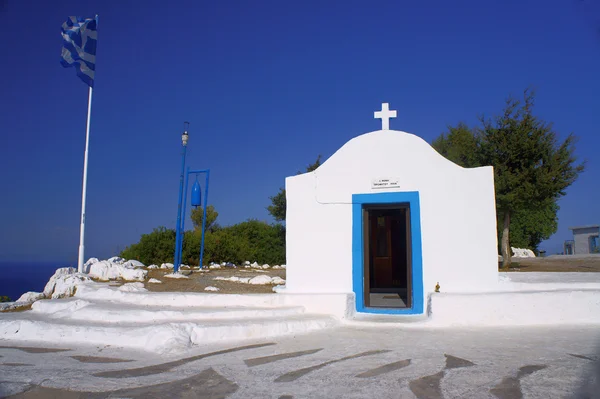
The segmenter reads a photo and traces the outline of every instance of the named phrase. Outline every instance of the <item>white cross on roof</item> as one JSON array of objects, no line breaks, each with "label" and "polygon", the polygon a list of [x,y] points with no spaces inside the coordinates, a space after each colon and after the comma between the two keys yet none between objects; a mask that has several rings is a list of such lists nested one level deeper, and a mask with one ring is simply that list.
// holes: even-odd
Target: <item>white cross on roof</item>
[{"label": "white cross on roof", "polygon": [[397,112],[394,110],[389,111],[389,104],[387,103],[382,103],[382,109],[383,110],[374,112],[374,118],[379,119],[381,119],[382,125],[382,130],[389,130],[389,120],[390,118],[394,118],[397,116]]}]

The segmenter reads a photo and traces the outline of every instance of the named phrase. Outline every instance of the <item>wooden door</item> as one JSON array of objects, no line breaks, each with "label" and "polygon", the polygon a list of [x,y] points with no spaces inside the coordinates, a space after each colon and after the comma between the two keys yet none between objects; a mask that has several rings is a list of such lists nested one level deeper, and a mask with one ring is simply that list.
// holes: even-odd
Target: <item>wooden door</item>
[{"label": "wooden door", "polygon": [[373,260],[373,288],[387,288],[392,287],[393,283],[392,266],[392,253],[391,230],[391,216],[377,212],[373,212],[371,216],[371,234],[370,238],[371,256]]}]

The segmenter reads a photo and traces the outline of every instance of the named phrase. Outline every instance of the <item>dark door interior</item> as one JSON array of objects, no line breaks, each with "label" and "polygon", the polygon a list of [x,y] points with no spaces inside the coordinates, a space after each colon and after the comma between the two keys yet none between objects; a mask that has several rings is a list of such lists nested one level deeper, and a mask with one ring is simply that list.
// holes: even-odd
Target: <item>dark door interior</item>
[{"label": "dark door interior", "polygon": [[391,206],[376,206],[366,207],[364,211],[365,221],[364,231],[365,235],[365,285],[365,307],[411,308],[412,298],[411,282],[410,225],[410,212],[408,204],[396,204]]}]

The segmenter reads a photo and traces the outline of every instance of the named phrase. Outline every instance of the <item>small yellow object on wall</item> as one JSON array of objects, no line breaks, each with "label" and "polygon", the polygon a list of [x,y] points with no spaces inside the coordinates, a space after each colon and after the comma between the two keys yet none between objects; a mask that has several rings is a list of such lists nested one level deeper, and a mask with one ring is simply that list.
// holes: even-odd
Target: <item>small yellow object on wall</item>
[{"label": "small yellow object on wall", "polygon": [[440,292],[440,287],[439,282],[438,282],[435,287],[435,292]]}]

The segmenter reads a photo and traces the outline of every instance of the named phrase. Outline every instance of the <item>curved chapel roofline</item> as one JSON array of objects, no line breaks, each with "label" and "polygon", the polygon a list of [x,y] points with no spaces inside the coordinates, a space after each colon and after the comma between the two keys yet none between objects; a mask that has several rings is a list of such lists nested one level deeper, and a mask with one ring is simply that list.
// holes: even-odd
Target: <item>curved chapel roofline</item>
[{"label": "curved chapel roofline", "polygon": [[[364,145],[366,140],[375,139],[379,141],[378,146],[387,147],[386,142],[393,145],[398,145],[403,150],[408,144],[422,150],[422,154],[430,159],[422,159],[422,163],[433,162],[437,162],[442,164],[439,166],[451,165],[455,167],[459,170],[475,170],[483,168],[489,168],[492,166],[485,166],[470,168],[463,167],[451,161],[442,155],[426,141],[419,136],[408,132],[396,130],[376,130],[356,136],[350,139],[321,164],[315,171],[323,168],[327,169],[327,165],[336,162],[336,158],[340,156],[345,152],[355,150],[354,146],[357,145],[363,150],[365,149]],[[303,174],[312,173],[313,172],[307,172]]]}]

